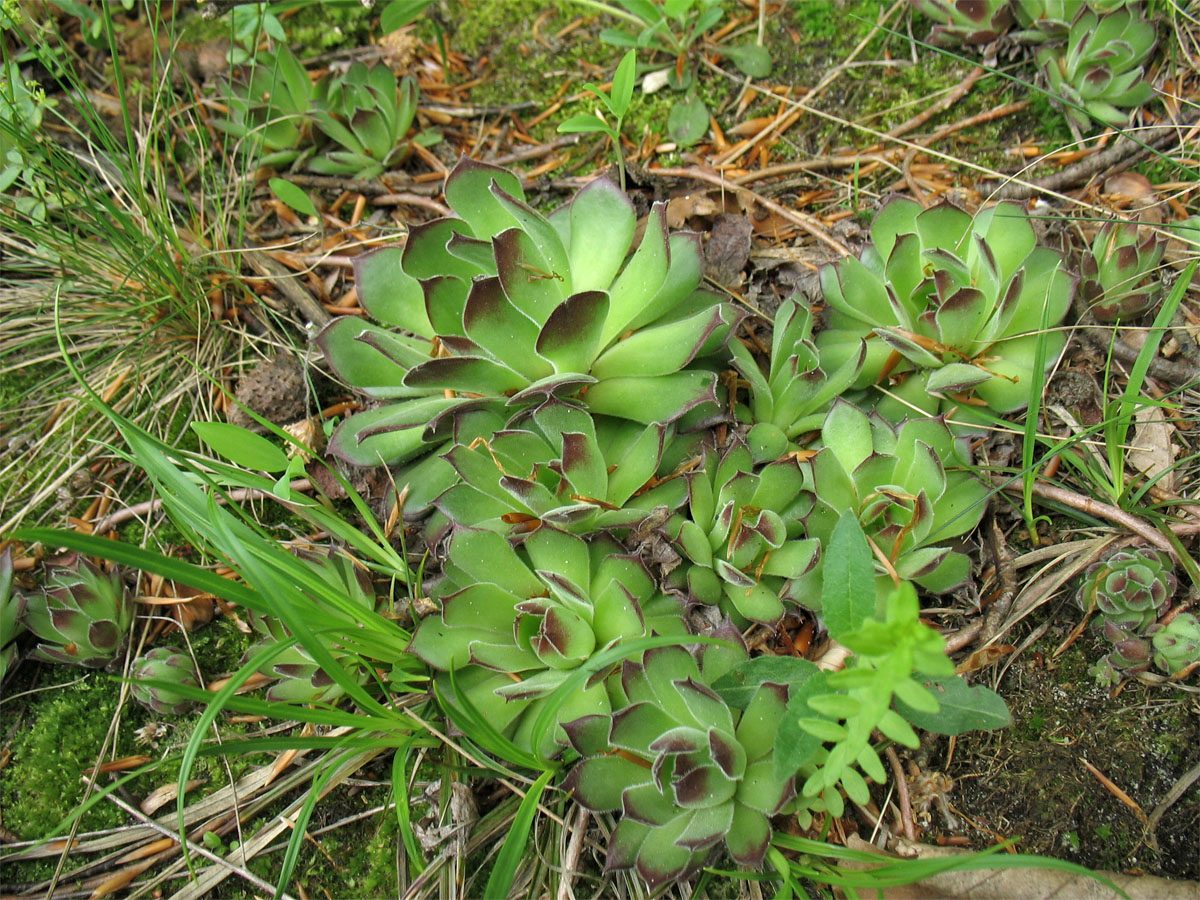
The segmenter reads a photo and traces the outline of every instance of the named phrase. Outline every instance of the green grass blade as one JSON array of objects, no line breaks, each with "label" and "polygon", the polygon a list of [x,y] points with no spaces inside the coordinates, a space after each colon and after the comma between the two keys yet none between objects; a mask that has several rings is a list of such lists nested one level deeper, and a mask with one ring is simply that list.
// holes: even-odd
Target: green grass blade
[{"label": "green grass blade", "polygon": [[30,542],[40,542],[50,547],[60,546],[92,556],[99,557],[163,577],[253,609],[261,609],[264,603],[256,593],[238,582],[232,581],[194,564],[139,547],[66,529],[37,527],[20,529],[11,535],[15,539]]},{"label": "green grass blade", "polygon": [[512,888],[512,884],[526,848],[531,832],[531,826],[543,792],[555,773],[554,769],[546,769],[529,788],[518,809],[503,845],[500,850],[487,883],[483,896],[491,898],[507,898]]}]

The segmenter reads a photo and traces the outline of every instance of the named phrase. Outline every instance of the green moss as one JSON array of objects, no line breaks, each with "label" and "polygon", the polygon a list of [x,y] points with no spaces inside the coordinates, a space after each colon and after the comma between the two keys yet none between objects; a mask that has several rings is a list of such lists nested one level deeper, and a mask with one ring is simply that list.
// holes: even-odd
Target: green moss
[{"label": "green moss", "polygon": [[[46,666],[42,680],[61,685],[83,676],[81,681],[61,687],[51,687],[20,701],[22,708],[10,714],[21,724],[15,731],[9,764],[0,770],[0,805],[4,810],[4,826],[23,839],[36,839],[53,834],[74,810],[83,797],[82,772],[97,763],[97,756],[108,732],[117,703],[120,685],[101,674],[60,666]],[[125,814],[111,804],[100,803],[84,814],[80,823],[83,831],[113,827],[124,822]],[[129,729],[119,731],[114,755],[121,756],[138,752]],[[14,681],[29,685],[36,664],[26,662]]]}]

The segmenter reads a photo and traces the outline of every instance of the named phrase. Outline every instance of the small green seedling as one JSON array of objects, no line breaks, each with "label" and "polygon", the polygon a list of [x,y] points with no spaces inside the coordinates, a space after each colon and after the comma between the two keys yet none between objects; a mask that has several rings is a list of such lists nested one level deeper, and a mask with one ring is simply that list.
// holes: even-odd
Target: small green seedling
[{"label": "small green seedling", "polygon": [[574,116],[561,123],[556,130],[560,133],[574,133],[597,132],[604,133],[612,140],[620,175],[621,189],[625,190],[625,162],[620,143],[620,135],[622,122],[631,102],[635,82],[636,64],[636,50],[629,50],[618,66],[613,78],[610,94],[606,94],[600,86],[588,82],[583,88],[597,95],[616,121],[612,126],[599,112]]}]

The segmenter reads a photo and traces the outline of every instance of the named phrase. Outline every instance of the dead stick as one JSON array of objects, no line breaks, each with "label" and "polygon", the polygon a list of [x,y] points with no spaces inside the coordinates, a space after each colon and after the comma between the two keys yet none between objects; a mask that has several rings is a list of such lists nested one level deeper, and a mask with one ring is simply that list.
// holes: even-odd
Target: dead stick
[{"label": "dead stick", "polygon": [[[1056,486],[1039,483],[1034,483],[1031,488],[1034,495],[1061,503],[1074,509],[1114,522],[1137,534],[1149,543],[1173,557],[1177,556],[1175,549],[1164,536],[1144,521],[1121,509]],[[997,486],[1010,493],[1023,494],[1023,486],[1011,480]]]},{"label": "dead stick", "polygon": [[1142,156],[1166,144],[1182,130],[1193,127],[1199,120],[1177,123],[1166,123],[1139,130],[1157,132],[1143,141],[1136,141],[1128,137],[1120,137],[1111,147],[1043,178],[1024,183],[1010,182],[997,187],[991,196],[995,199],[1026,199],[1041,190],[1059,191],[1088,180],[1096,174],[1133,163]]},{"label": "dead stick", "polygon": [[850,250],[834,238],[813,218],[789,209],[747,188],[739,186],[724,178],[721,174],[707,172],[696,166],[687,169],[665,168],[655,168],[647,169],[647,173],[663,177],[673,177],[694,179],[715,185],[734,192],[742,192],[775,214],[792,222],[818,239],[843,256],[850,255]]},{"label": "dead stick", "polygon": [[581,854],[588,823],[589,811],[580,805],[571,838],[563,864],[562,877],[560,882],[556,900],[574,900],[572,885]]},{"label": "dead stick", "polygon": [[888,137],[898,137],[914,130],[922,125],[934,116],[946,110],[961,100],[985,73],[985,68],[976,66],[966,77],[938,102],[933,104],[922,112],[899,124],[886,132]]},{"label": "dead stick", "polygon": [[[101,520],[95,525],[94,535],[99,535],[121,523],[135,517],[149,514],[158,510],[164,501],[161,497],[156,499],[120,509]],[[277,496],[270,492],[258,489],[243,488],[230,491],[225,495],[220,495],[215,499],[218,504],[268,498]],[[297,479],[289,483],[290,490],[298,492],[306,492],[313,489],[312,483],[307,479]]]},{"label": "dead stick", "polygon": [[323,326],[330,321],[331,317],[309,291],[300,284],[295,275],[280,263],[258,250],[250,250],[244,254],[247,263],[257,272],[272,282],[289,302],[309,321],[318,326]]},{"label": "dead stick", "polygon": [[906,777],[899,759],[893,746],[889,745],[885,749],[885,754],[892,770],[896,786],[901,815],[901,822],[905,836],[909,841],[916,842],[916,837]]}]

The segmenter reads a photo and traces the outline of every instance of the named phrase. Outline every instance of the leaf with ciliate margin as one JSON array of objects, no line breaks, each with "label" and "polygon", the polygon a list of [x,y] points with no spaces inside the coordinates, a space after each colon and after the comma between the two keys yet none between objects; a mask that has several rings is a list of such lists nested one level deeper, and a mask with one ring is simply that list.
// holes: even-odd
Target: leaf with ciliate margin
[{"label": "leaf with ciliate margin", "polygon": [[981,685],[970,685],[960,676],[925,678],[920,682],[933,693],[941,706],[937,713],[920,712],[897,698],[895,703],[897,711],[914,726],[936,734],[956,735],[975,730],[993,730],[1011,725],[1011,715],[1003,699],[995,692]]},{"label": "leaf with ciliate margin", "polygon": [[804,683],[819,672],[814,663],[796,657],[784,656],[762,656],[741,662],[712,683],[712,687],[731,708],[745,710],[761,683],[767,682],[786,686],[797,686]]},{"label": "leaf with ciliate margin", "polygon": [[875,614],[876,598],[873,557],[865,535],[854,512],[847,511],[842,513],[832,532],[829,543],[825,549],[822,597],[822,609],[830,636],[835,640],[860,628],[863,622]]},{"label": "leaf with ciliate margin", "polygon": [[816,713],[808,707],[808,698],[827,693],[826,672],[814,671],[805,681],[791,684],[787,711],[781,722],[776,739],[774,757],[776,777],[783,778],[793,775],[820,750],[822,743],[820,739],[801,728],[800,719],[817,717]]}]

